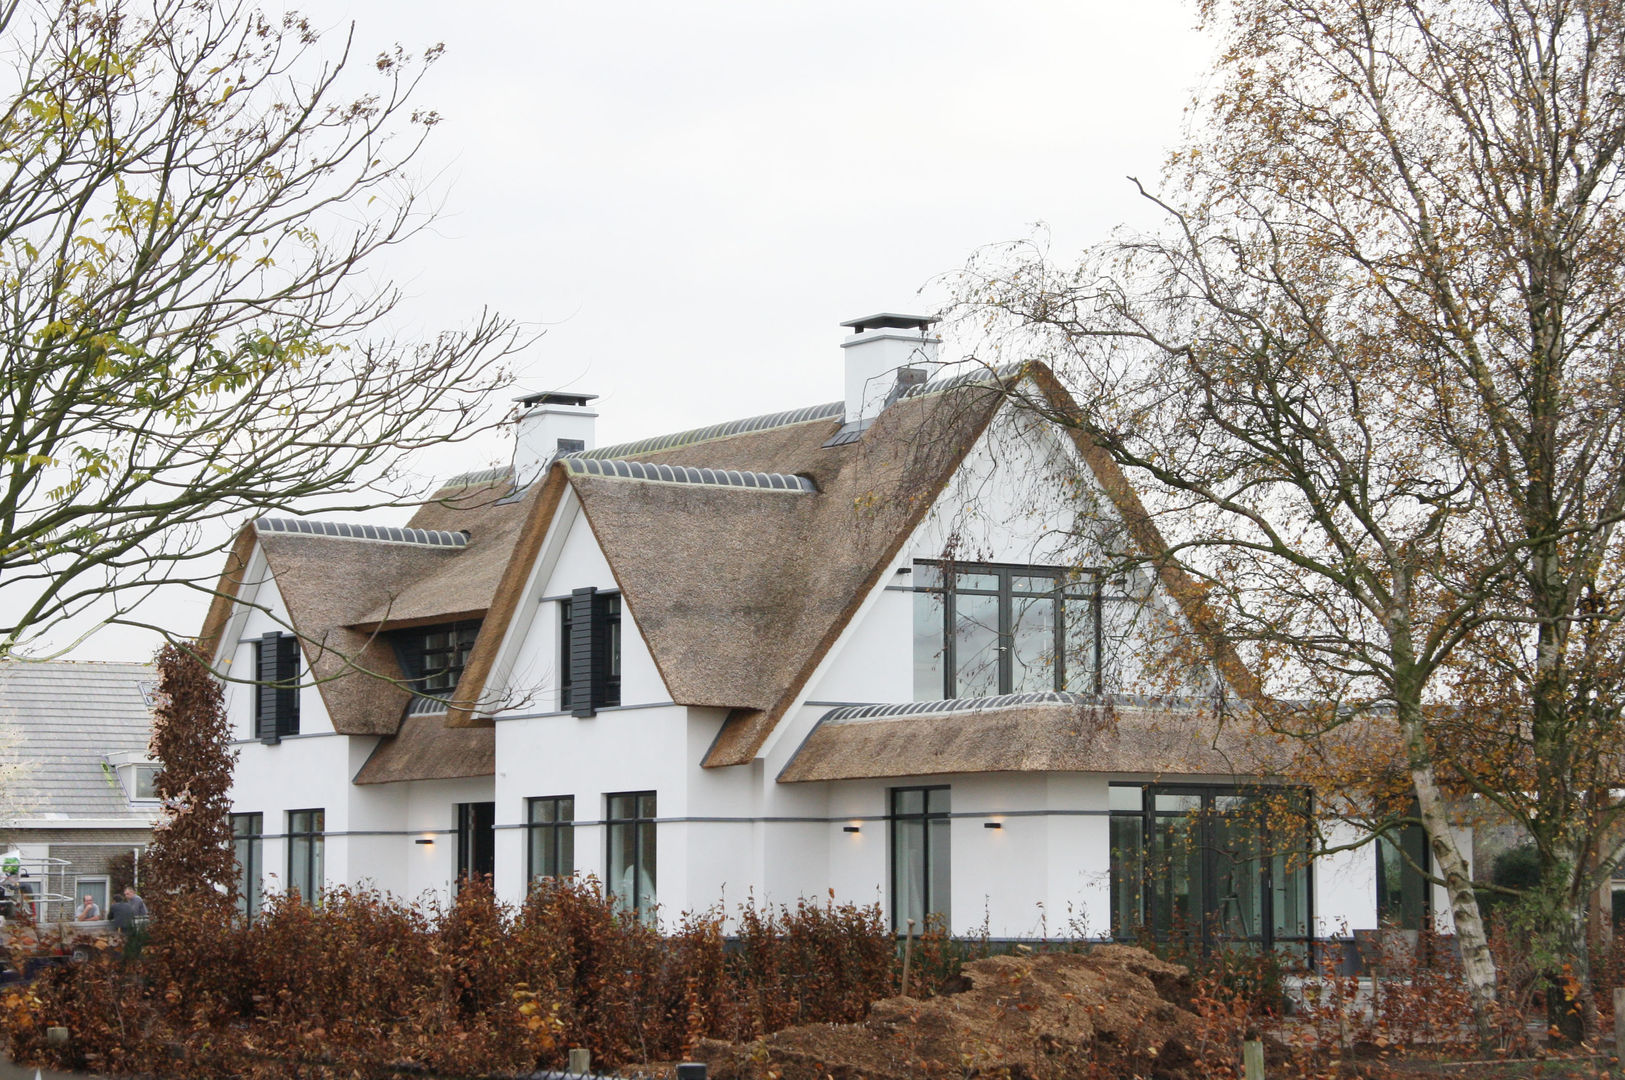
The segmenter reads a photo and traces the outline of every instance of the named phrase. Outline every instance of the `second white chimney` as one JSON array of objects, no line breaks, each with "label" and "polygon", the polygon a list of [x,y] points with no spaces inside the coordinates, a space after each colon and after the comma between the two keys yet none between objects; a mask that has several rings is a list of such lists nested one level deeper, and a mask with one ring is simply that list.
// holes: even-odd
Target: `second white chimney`
[{"label": "second white chimney", "polygon": [[878,415],[893,398],[901,375],[907,385],[918,374],[903,374],[904,370],[932,372],[938,364],[938,351],[941,341],[930,329],[937,319],[927,316],[882,313],[841,323],[853,332],[841,343],[845,354],[846,423],[865,422]]},{"label": "second white chimney", "polygon": [[516,421],[514,463],[515,485],[523,487],[536,480],[554,458],[565,453],[595,448],[594,421],[599,414],[587,405],[598,395],[545,392],[515,398],[525,407]]}]

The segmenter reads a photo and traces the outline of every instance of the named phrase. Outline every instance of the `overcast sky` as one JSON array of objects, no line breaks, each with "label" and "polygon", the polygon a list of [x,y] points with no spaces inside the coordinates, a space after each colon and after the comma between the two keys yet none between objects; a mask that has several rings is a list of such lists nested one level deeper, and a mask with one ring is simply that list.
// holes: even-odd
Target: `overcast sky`
[{"label": "overcast sky", "polygon": [[[516,392],[558,388],[599,394],[598,442],[607,444],[841,397],[840,321],[880,311],[932,311],[945,297],[937,279],[981,245],[1022,236],[1043,221],[1060,253],[1104,239],[1119,223],[1153,223],[1125,177],[1155,179],[1211,58],[1190,3],[1035,0],[660,2],[316,0],[301,7],[335,50],[352,24],[363,59],[398,41],[413,52],[440,41],[447,48],[420,91],[420,103],[441,113],[422,168],[445,207],[433,233],[388,253],[375,269],[406,288],[403,318],[423,332],[464,322],[486,305],[546,331],[520,358]],[[115,628],[94,638],[75,655],[97,659],[146,659],[150,641]],[[493,438],[436,463],[446,473],[501,460],[507,450]],[[176,631],[193,633],[202,616],[198,605],[172,607]]]}]

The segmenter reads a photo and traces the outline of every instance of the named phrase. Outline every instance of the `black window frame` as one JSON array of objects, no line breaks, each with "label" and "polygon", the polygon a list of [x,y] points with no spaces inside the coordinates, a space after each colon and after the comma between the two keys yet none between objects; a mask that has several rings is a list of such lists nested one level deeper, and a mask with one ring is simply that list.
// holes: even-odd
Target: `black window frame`
[{"label": "black window frame", "polygon": [[263,902],[263,851],[264,817],[263,812],[235,812],[228,815],[233,838],[233,848],[238,867],[237,884],[238,891],[237,904],[239,912],[251,922],[261,909]]},{"label": "black window frame", "polygon": [[[614,863],[616,830],[630,830],[630,844],[623,841],[622,849],[632,851],[632,880],[635,893],[643,871],[647,871],[650,896],[658,897],[657,790],[607,792],[604,797],[605,815],[605,892],[618,905],[642,921],[653,923],[655,902],[645,907],[635,894],[629,906],[618,892],[619,878],[624,875],[626,868],[617,869]],[[617,800],[632,800],[630,813],[618,812]],[[647,866],[644,861],[645,839],[649,856]]]},{"label": "black window frame", "polygon": [[[951,866],[951,785],[911,785],[888,789],[888,858],[891,920],[894,933],[906,933],[909,918],[915,919],[916,930],[923,930],[931,915],[940,915],[951,932]],[[922,910],[917,913],[906,910],[902,902],[905,867],[901,859],[900,828],[921,828],[922,844],[919,889]],[[948,874],[945,884],[948,895],[940,898],[940,905],[936,903],[934,880],[935,863],[939,858],[947,862]],[[900,811],[899,806],[902,797],[920,793],[922,810],[916,813]],[[932,810],[932,794],[947,793],[942,809]],[[939,833],[932,825],[941,825],[940,832],[946,838],[939,853],[934,839]]]},{"label": "black window frame", "polygon": [[[1115,940],[1134,942],[1148,935],[1161,944],[1193,944],[1202,955],[1211,955],[1223,947],[1256,946],[1269,953],[1282,946],[1300,949],[1306,957],[1315,944],[1315,898],[1313,864],[1310,849],[1313,809],[1312,794],[1304,788],[1238,784],[1154,784],[1112,783],[1112,790],[1138,790],[1141,804],[1139,810],[1108,810],[1110,822],[1137,819],[1140,844],[1134,863],[1137,881],[1120,881],[1120,853],[1114,846],[1110,853],[1111,933]],[[1224,816],[1214,808],[1217,798],[1235,796],[1254,798],[1284,795],[1301,798],[1302,831],[1299,845],[1278,845],[1270,832],[1267,817],[1259,845],[1259,933],[1238,938],[1215,930],[1224,910],[1213,905],[1216,898],[1220,851],[1214,836],[1215,823]],[[1201,852],[1202,917],[1198,926],[1182,935],[1160,933],[1155,890],[1147,886],[1165,877],[1152,858],[1157,818],[1177,815],[1156,809],[1157,795],[1201,797],[1201,808],[1190,816],[1198,833],[1194,841]],[[1303,933],[1279,935],[1275,933],[1275,890],[1273,861],[1276,856],[1303,858]],[[1118,924],[1119,889],[1131,884],[1138,893],[1138,922],[1131,930]]]},{"label": "black window frame", "polygon": [[495,869],[495,803],[490,800],[456,803],[456,881],[459,886],[471,876],[492,877]]},{"label": "black window frame", "polygon": [[[476,644],[482,620],[462,620],[454,622],[433,624],[393,631],[390,637],[401,667],[416,695],[435,700],[449,700],[454,693]],[[430,638],[444,635],[450,637],[450,642],[431,644]]]},{"label": "black window frame", "polygon": [[[574,590],[571,596],[560,601],[560,667],[560,709],[580,718],[592,717],[598,709],[619,705],[621,701],[621,676],[622,602],[620,593],[588,587]],[[580,694],[577,687],[590,686],[590,693]]]},{"label": "black window frame", "polygon": [[263,634],[255,643],[255,738],[274,745],[280,738],[299,734],[300,712],[299,671],[300,645],[297,635],[275,631]]},{"label": "black window frame", "polygon": [[[320,904],[322,890],[325,884],[325,808],[306,808],[287,811],[287,888],[290,892],[297,889],[303,902],[313,906]],[[298,858],[302,846],[304,859]],[[299,885],[302,878],[305,886]]]},{"label": "black window frame", "polygon": [[[531,797],[526,800],[526,825],[527,882],[545,878],[564,878],[574,874],[575,799],[573,795]],[[545,820],[538,820],[543,809],[547,811]]]},{"label": "black window frame", "polygon": [[[1104,692],[1105,645],[1104,634],[1105,575],[1099,569],[949,560],[916,560],[913,569],[913,593],[942,596],[939,636],[942,673],[942,700],[959,697],[955,619],[959,595],[995,596],[999,604],[995,632],[998,663],[996,695],[1014,693],[1014,597],[1049,597],[1052,603],[1053,664],[1052,690],[1099,695]],[[1081,605],[1087,613],[1089,639],[1087,668],[1083,685],[1068,685],[1068,610]],[[1012,583],[1016,577],[1048,577],[1056,584],[1051,592],[1016,592]],[[994,589],[968,588],[959,585],[959,575],[995,576],[999,583]],[[922,583],[934,575],[936,584]],[[917,606],[915,616],[917,624],[921,614]]]},{"label": "black window frame", "polygon": [[[1431,879],[1431,856],[1425,828],[1419,820],[1407,819],[1379,832],[1372,845],[1376,864],[1376,909],[1378,926],[1420,931],[1433,926],[1433,887]],[[1390,850],[1399,872],[1399,892],[1391,892],[1386,864]],[[1418,895],[1410,899],[1413,890]]]}]

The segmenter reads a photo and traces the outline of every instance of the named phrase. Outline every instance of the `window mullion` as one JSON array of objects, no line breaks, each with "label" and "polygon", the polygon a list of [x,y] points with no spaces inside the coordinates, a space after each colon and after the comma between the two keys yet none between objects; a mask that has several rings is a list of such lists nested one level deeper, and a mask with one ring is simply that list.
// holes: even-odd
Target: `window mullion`
[{"label": "window mullion", "polygon": [[1013,606],[1011,571],[1001,567],[997,572],[998,585],[997,608],[997,642],[998,694],[1012,693],[1013,681],[1013,661],[1014,643],[1012,610]]}]

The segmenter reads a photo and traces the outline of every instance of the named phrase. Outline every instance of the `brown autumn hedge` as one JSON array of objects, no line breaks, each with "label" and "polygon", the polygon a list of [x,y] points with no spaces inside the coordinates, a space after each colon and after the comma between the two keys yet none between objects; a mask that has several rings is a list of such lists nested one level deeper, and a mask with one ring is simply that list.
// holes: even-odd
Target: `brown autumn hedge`
[{"label": "brown autumn hedge", "polygon": [[[0,1000],[0,1023],[16,1060],[64,1068],[195,1077],[301,1075],[381,1076],[404,1064],[450,1074],[520,1073],[563,1065],[568,1047],[587,1046],[601,1066],[680,1058],[702,1037],[742,1041],[793,1023],[858,1020],[871,1002],[894,992],[896,949],[877,908],[803,902],[792,908],[741,910],[737,942],[725,948],[720,911],[685,916],[665,935],[617,913],[591,879],[549,883],[516,909],[497,902],[483,883],[466,886],[447,910],[425,910],[366,891],[335,890],[317,907],[275,899],[252,925],[218,917],[218,906],[173,902],[142,949],[126,957],[110,952],[80,966],[55,968]],[[50,1045],[45,1029],[60,1024],[72,1033],[66,1045]]]}]

